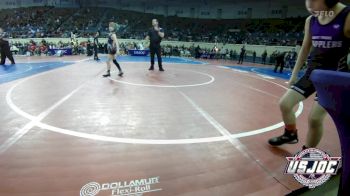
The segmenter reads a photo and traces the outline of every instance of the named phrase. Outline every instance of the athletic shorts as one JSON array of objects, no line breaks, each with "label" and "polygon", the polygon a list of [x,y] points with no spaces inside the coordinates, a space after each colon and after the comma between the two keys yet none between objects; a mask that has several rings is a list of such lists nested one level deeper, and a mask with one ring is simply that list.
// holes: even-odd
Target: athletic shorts
[{"label": "athletic shorts", "polygon": [[314,93],[315,93],[316,90],[311,80],[310,79],[310,75],[308,74],[306,74],[300,78],[294,85],[292,85],[291,89],[292,89],[304,96],[306,98],[307,98]]},{"label": "athletic shorts", "polygon": [[115,50],[111,49],[113,50],[108,50],[108,54],[113,55],[117,54],[116,53],[116,50]]},{"label": "athletic shorts", "polygon": [[[304,96],[306,98],[307,98],[315,92],[316,90],[311,80],[310,81],[311,72],[316,69],[308,68],[305,73],[291,88],[292,89]],[[349,70],[347,66],[347,64],[345,64],[345,68],[343,65],[342,68],[338,68],[338,70],[336,71],[345,72],[349,72]],[[325,70],[333,70],[331,69],[322,69]],[[316,101],[317,99],[317,93],[315,99]]]}]

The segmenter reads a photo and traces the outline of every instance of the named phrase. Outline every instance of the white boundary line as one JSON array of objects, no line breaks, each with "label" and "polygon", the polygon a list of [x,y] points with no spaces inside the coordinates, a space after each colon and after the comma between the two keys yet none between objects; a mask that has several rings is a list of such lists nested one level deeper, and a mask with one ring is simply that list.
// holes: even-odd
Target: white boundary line
[{"label": "white boundary line", "polygon": [[[53,105],[41,113],[36,117],[29,119],[32,120],[23,127],[23,128],[18,131],[12,136],[8,139],[1,145],[0,146],[0,154],[1,154],[11,147],[14,144],[19,140],[20,140],[22,136],[23,136],[39,122],[45,118],[54,110],[66,101],[71,97],[85,85],[87,83],[84,83],[67,95],[61,99]],[[7,97],[6,97],[7,99],[9,98]]]},{"label": "white boundary line", "polygon": [[[40,122],[36,122],[35,126],[54,132],[88,139],[100,141],[114,142],[118,143],[141,144],[188,144],[201,143],[214,142],[225,141],[228,139],[227,136],[210,137],[203,138],[185,139],[172,139],[168,140],[148,139],[123,138],[104,136],[93,134],[83,133],[53,126]],[[270,131],[284,126],[284,122],[280,122],[271,126],[255,130],[250,131],[246,131],[239,133],[230,135],[230,138],[238,138],[250,136]],[[16,83],[8,92],[6,96],[6,100],[8,104],[15,112],[24,117],[31,120],[35,119],[35,117],[25,112],[18,107],[13,102],[11,98],[12,92],[20,83]],[[287,88],[279,84],[262,78],[257,76],[251,76],[248,74],[244,74],[248,76],[262,80],[263,80],[281,87],[287,90]],[[295,113],[297,117],[302,113],[303,109],[303,103],[300,101],[298,109]],[[32,77],[37,77],[37,75]]]},{"label": "white boundary line", "polygon": [[[50,107],[36,117],[30,115],[20,110],[13,110],[17,113],[30,120],[32,120],[30,122],[26,124],[23,128],[19,130],[13,135],[0,145],[0,154],[4,153],[7,150],[14,144],[19,140],[31,129],[36,126],[36,124],[42,120],[49,115],[52,111],[58,107],[72,96],[84,86],[88,81],[82,84],[77,88],[67,95]],[[28,80],[48,73],[49,72],[43,72],[43,73],[29,77],[19,82],[11,88],[8,92],[6,96],[6,99],[7,103],[13,103],[11,99],[8,95],[12,93],[16,86],[23,83]],[[89,59],[84,59],[76,62],[79,63],[77,62],[82,62],[87,60]]]},{"label": "white boundary line", "polygon": [[[14,76],[21,74],[22,74],[29,71],[33,69],[33,67],[29,65],[26,64],[46,63],[48,64],[53,63],[57,63],[57,61],[54,61],[50,62],[25,62],[25,66],[30,68],[20,72],[9,73],[5,74],[0,74],[0,79]],[[88,59],[82,59],[84,60],[72,61],[63,61],[63,63],[71,63],[73,64],[85,61]],[[50,66],[48,65],[42,65],[38,67],[41,67],[39,68]],[[18,66],[16,65],[11,65],[14,66]]]},{"label": "white boundary line", "polygon": [[200,107],[190,98],[182,92],[179,93],[197,110],[200,114],[202,116],[219,132],[222,136],[232,144],[235,146],[236,146],[236,138],[232,136],[232,134],[218,122],[208,113]]},{"label": "white boundary line", "polygon": [[[245,157],[250,160],[254,162],[266,173],[280,183],[272,174],[271,176],[271,171],[267,170],[265,166],[264,165],[260,163],[260,161],[256,159],[254,155],[251,154],[247,148],[239,139],[235,137],[226,129],[209,114],[197,105],[194,101],[184,94],[185,93],[180,92],[185,98],[202,116],[221,134],[231,143],[233,147],[237,150]],[[263,133],[260,131],[256,133]],[[266,92],[265,92],[265,94],[270,94]],[[282,122],[282,126],[284,125]]]},{"label": "white boundary line", "polygon": [[190,98],[182,92],[178,92],[200,113],[201,117],[202,115],[221,135],[224,137],[239,151],[246,157],[250,157],[244,145],[239,141],[237,136],[235,135],[237,134],[232,134],[224,127],[218,122],[208,113],[200,107]]},{"label": "white boundary line", "polygon": [[256,68],[251,68],[251,71],[256,74],[264,78],[269,79],[275,79],[275,77],[269,76],[265,74],[261,73],[260,74],[257,70],[256,72]]},{"label": "white boundary line", "polygon": [[119,83],[136,86],[147,87],[167,88],[176,88],[193,87],[207,85],[213,83],[215,80],[215,78],[211,75],[201,72],[194,71],[190,70],[185,70],[187,71],[199,74],[206,76],[207,76],[211,79],[209,81],[202,83],[195,84],[183,85],[158,85],[144,84],[134,83],[118,80],[114,79],[110,77],[108,77],[108,79]]},{"label": "white boundary line", "polygon": [[[164,61],[164,60],[168,59],[168,57],[162,56],[163,61],[162,61],[165,64],[177,64],[177,65],[181,64],[198,65],[210,65],[210,63],[202,61],[200,61],[193,59],[185,57],[181,57],[171,56],[170,58],[182,60],[182,62],[172,62]],[[126,63],[143,63],[143,64],[151,62],[149,61],[151,60],[139,61],[124,61],[124,59],[121,60],[117,58],[124,57],[132,57],[128,55],[121,55],[123,56],[118,56],[115,58],[119,61],[117,62]],[[101,55],[101,57],[107,57],[107,55]],[[105,62],[105,59],[101,60],[99,61],[101,62]],[[149,60],[150,58],[150,56],[146,56]],[[145,57],[145,56],[141,56],[142,58]]]},{"label": "white boundary line", "polygon": [[[249,72],[247,71],[241,71],[243,72],[238,71],[235,69],[233,69],[221,66],[217,66],[218,68],[225,69],[229,69],[234,72],[238,72],[239,73],[244,74],[244,75],[249,77],[258,79],[263,80],[270,83],[274,84],[281,87],[282,88],[286,89],[287,91],[288,89],[288,88],[282,85],[277,83],[270,80],[268,80],[265,78],[260,77],[249,74]],[[253,73],[255,74],[254,71]],[[287,83],[289,82],[284,82]]]}]

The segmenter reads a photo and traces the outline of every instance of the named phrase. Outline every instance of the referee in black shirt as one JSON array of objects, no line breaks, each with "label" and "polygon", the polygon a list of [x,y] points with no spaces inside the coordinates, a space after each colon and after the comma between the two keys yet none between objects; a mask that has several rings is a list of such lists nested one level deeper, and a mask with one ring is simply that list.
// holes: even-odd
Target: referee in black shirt
[{"label": "referee in black shirt", "polygon": [[9,42],[6,38],[6,33],[1,27],[0,30],[0,44],[1,60],[0,65],[4,65],[5,63],[6,57],[10,60],[12,65],[16,64],[15,63],[14,59],[10,50]]},{"label": "referee in black shirt", "polygon": [[160,44],[165,34],[164,33],[163,29],[159,27],[159,24],[157,19],[153,19],[152,22],[152,26],[153,26],[150,30],[149,28],[148,34],[146,37],[147,40],[150,40],[150,44],[149,48],[150,48],[151,61],[151,65],[149,69],[150,70],[154,70],[154,57],[156,53],[157,55],[158,61],[159,71],[164,71],[163,67],[162,67],[161,48]]}]

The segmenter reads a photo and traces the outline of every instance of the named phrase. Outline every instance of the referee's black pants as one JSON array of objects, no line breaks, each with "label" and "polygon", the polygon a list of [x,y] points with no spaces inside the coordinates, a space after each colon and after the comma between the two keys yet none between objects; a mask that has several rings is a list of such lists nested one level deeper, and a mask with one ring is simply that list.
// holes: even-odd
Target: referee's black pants
[{"label": "referee's black pants", "polygon": [[161,47],[159,46],[150,46],[150,50],[151,62],[151,67],[153,67],[155,62],[154,60],[155,56],[155,54],[157,55],[158,63],[159,68],[162,68],[162,62],[161,51]]},{"label": "referee's black pants", "polygon": [[278,67],[280,67],[279,73],[280,72],[281,74],[283,71],[283,69],[285,64],[284,60],[278,59],[276,61],[275,69],[274,67],[274,72],[277,72]]},{"label": "referee's black pants", "polygon": [[94,45],[93,49],[94,47],[94,60],[100,59],[98,57],[98,49],[97,45]]},{"label": "referee's black pants", "polygon": [[241,54],[239,57],[239,59],[238,64],[242,64],[244,59],[244,55]]}]

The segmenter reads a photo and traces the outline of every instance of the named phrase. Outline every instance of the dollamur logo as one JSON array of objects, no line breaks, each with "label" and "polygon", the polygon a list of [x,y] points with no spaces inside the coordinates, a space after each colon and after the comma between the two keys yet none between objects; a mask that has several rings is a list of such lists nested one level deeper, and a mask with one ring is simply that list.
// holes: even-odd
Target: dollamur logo
[{"label": "dollamur logo", "polygon": [[100,183],[95,182],[91,182],[83,186],[80,191],[80,196],[97,196],[100,192],[105,191],[111,191],[111,195],[113,196],[130,195],[142,195],[145,193],[153,192],[163,190],[160,188],[155,188],[152,186],[157,186],[155,185],[159,183],[159,177],[152,177],[150,178],[142,179],[127,181],[120,181],[116,182],[99,184]]},{"label": "dollamur logo", "polygon": [[340,161],[341,157],[331,157],[326,153],[321,150],[314,148],[308,148],[298,153],[293,157],[286,157],[288,161],[285,171],[285,174],[292,174],[297,181],[303,185],[310,188],[314,188],[321,185],[330,179],[331,175],[335,175],[340,165]]}]

